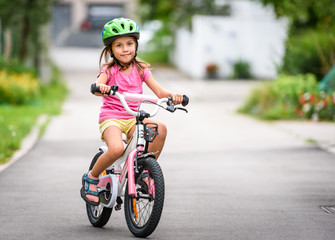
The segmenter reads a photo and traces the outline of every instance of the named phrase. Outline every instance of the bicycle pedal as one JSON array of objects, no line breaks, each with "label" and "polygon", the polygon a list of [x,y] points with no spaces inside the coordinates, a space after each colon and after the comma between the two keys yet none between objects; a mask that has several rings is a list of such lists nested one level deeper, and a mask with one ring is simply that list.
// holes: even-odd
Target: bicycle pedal
[{"label": "bicycle pedal", "polygon": [[117,205],[115,207],[116,212],[117,211],[121,210],[121,206],[123,202],[121,198],[119,197],[117,197],[117,201],[116,199]]},{"label": "bicycle pedal", "polygon": [[119,204],[115,206],[115,210],[117,211],[121,210],[121,204],[120,206]]}]

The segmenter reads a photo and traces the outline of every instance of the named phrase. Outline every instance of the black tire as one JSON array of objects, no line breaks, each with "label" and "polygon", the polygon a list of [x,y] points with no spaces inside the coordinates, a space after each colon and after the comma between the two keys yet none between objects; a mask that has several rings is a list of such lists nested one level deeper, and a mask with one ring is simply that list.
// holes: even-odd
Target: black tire
[{"label": "black tire", "polygon": [[[112,212],[112,208],[108,208],[101,206],[103,205],[94,206],[88,203],[86,203],[86,209],[89,221],[95,227],[102,227],[108,222]],[[93,159],[89,168],[89,170],[91,170],[95,164],[97,160],[103,152],[100,151],[100,152],[95,155]]]},{"label": "black tire", "polygon": [[[158,224],[163,210],[165,190],[163,173],[159,165],[155,159],[149,156],[148,158],[138,161],[139,173],[135,176],[135,180],[138,197],[136,198],[129,196],[128,191],[128,182],[125,191],[125,204],[124,208],[126,221],[129,229],[136,237],[147,237],[154,231]],[[147,184],[145,183],[141,174],[145,170],[147,170],[149,175],[154,181],[154,189],[151,195]],[[136,219],[133,206],[133,199],[135,199],[138,215],[138,219]],[[140,193],[147,196],[147,198],[143,198],[138,194]],[[154,199],[151,198],[154,194]]]}]

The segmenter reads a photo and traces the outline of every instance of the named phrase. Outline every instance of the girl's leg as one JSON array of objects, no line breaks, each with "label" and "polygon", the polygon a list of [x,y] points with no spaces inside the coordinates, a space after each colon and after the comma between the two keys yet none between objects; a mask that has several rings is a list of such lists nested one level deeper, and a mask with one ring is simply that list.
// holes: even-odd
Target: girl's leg
[{"label": "girl's leg", "polygon": [[[146,119],[145,118],[144,123],[149,123],[147,122],[159,124],[158,125],[158,130],[159,134],[156,136],[155,140],[151,143],[150,143],[148,151],[155,153],[156,160],[157,160],[163,149],[165,141],[167,134],[167,129],[165,125],[165,124],[162,123],[151,119]],[[136,126],[134,125],[128,133],[128,136],[126,137],[130,138],[133,134]]]},{"label": "girl's leg", "polygon": [[[123,146],[122,137],[122,133],[120,129],[118,127],[114,126],[110,126],[104,131],[103,136],[106,142],[108,148],[107,152],[103,153],[98,159],[93,168],[90,172],[88,176],[93,179],[98,179],[99,175],[108,167],[114,163],[118,158],[122,156],[124,148]],[[98,202],[100,197],[96,196],[87,194],[86,198],[93,202]],[[97,185],[91,184],[90,183],[89,190],[96,192],[97,190]]]},{"label": "girl's leg", "polygon": [[110,126],[104,131],[103,136],[108,148],[107,152],[103,153],[99,158],[93,168],[91,172],[91,176],[97,177],[108,167],[114,163],[118,158],[122,156],[124,149],[123,143],[122,140],[122,133],[120,129],[118,127],[114,126]]}]

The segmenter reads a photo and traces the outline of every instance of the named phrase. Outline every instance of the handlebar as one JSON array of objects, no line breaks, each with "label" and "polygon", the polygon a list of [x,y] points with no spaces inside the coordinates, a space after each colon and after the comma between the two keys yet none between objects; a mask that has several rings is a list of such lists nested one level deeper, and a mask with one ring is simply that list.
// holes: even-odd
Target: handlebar
[{"label": "handlebar", "polygon": [[[159,106],[163,103],[167,103],[168,107],[164,109],[173,112],[178,109],[185,110],[187,113],[187,110],[182,108],[174,107],[172,99],[172,97],[162,98],[160,99],[154,96],[145,95],[141,94],[137,94],[124,92],[123,94],[118,93],[118,86],[116,85],[112,85],[110,91],[106,94],[111,95],[115,95],[121,102],[123,106],[129,114],[130,114],[137,117],[142,115],[143,113],[145,117],[151,117],[155,116],[158,112]],[[137,112],[130,109],[126,101],[137,102],[147,101],[151,102],[156,103],[156,107],[150,114],[142,111]],[[95,83],[91,85],[91,89],[90,90],[92,94],[99,93],[101,93],[100,89],[101,88],[95,84],[97,83]],[[189,98],[185,95],[183,95],[183,99],[182,104],[184,106],[188,105],[189,101]]]}]

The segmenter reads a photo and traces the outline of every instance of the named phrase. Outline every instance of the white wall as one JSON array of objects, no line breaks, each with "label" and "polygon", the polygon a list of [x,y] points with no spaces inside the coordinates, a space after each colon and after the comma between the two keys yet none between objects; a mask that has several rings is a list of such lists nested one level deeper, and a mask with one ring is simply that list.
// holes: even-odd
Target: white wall
[{"label": "white wall", "polygon": [[228,17],[218,16],[195,16],[192,21],[193,29],[193,33],[183,29],[178,29],[176,36],[176,47],[174,53],[174,64],[181,70],[196,78],[204,78],[206,75],[205,69],[208,64],[213,63],[219,65],[219,76],[225,78],[231,77],[233,70],[233,64],[239,60],[244,60],[250,63],[253,75],[257,78],[273,78],[277,76],[276,67],[280,65],[285,49],[284,42],[286,38],[287,22],[285,19],[276,19],[274,14],[272,8],[264,8],[260,3],[245,1],[231,1],[232,15]]}]

